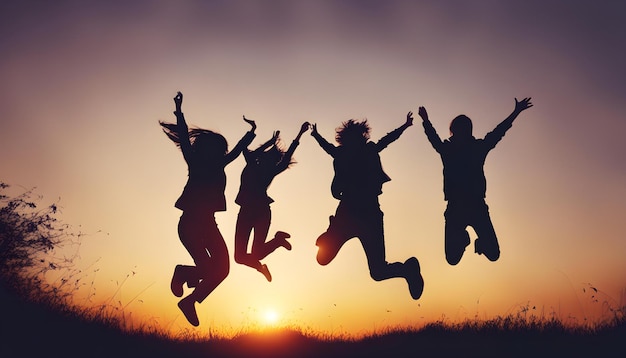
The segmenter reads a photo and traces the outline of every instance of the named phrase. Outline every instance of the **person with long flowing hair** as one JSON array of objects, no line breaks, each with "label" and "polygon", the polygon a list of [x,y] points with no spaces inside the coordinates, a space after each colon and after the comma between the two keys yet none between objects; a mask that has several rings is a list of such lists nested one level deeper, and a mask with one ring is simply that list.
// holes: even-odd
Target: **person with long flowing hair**
[{"label": "person with long flowing hair", "polygon": [[189,129],[182,111],[183,94],[179,91],[174,98],[176,123],[159,122],[167,137],[179,147],[188,166],[188,179],[182,194],[175,203],[175,207],[183,211],[178,226],[179,238],[193,259],[195,265],[176,265],[171,282],[171,292],[178,297],[183,297],[185,282],[193,291],[179,301],[178,306],[191,325],[198,326],[199,322],[195,306],[195,302],[200,303],[229,275],[229,253],[223,237],[218,228],[214,213],[226,210],[226,202],[224,193],[226,184],[225,166],[235,160],[239,155],[254,139],[256,126],[254,121],[243,119],[252,127],[229,153],[226,138],[220,134],[207,129],[197,128]]},{"label": "person with long flowing hair", "polygon": [[[239,191],[235,201],[241,207],[237,218],[235,236],[235,262],[255,269],[263,274],[267,280],[271,282],[272,276],[266,264],[261,264],[262,260],[281,246],[291,251],[292,245],[286,240],[291,236],[283,231],[277,231],[272,239],[266,242],[271,220],[271,213],[270,204],[275,201],[267,195],[267,191],[274,178],[279,174],[288,169],[293,162],[292,157],[299,143],[301,136],[309,127],[309,122],[303,122],[299,132],[286,151],[279,146],[279,131],[274,132],[272,138],[253,151],[244,148],[243,154],[246,160],[246,165],[242,171]],[[248,252],[248,243],[252,232],[254,232],[251,253]]]}]

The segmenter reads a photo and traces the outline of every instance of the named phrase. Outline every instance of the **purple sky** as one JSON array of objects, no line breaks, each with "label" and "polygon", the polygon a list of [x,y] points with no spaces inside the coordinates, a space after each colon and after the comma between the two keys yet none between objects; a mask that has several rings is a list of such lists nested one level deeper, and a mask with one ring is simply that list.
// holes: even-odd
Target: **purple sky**
[{"label": "purple sky", "polygon": [[[172,120],[172,98],[178,89],[185,93],[185,111],[189,122],[222,132],[232,144],[247,128],[240,118],[243,113],[259,123],[258,144],[279,128],[287,144],[303,120],[317,122],[321,134],[332,140],[334,128],[348,118],[369,118],[375,140],[402,123],[407,112],[425,105],[439,134],[446,138],[449,121],[462,112],[474,120],[475,135],[481,137],[512,111],[515,98],[533,97],[534,107],[523,113],[487,160],[488,201],[503,248],[502,260],[492,264],[468,251],[461,267],[449,268],[443,259],[441,163],[424,136],[417,113],[416,124],[383,153],[383,165],[393,180],[385,185],[381,203],[386,222],[388,256],[397,261],[415,254],[424,267],[427,285],[418,317],[434,318],[481,300],[480,310],[499,315],[520,301],[535,300],[548,306],[569,301],[574,315],[589,314],[579,310],[581,284],[589,282],[602,286],[614,300],[626,286],[625,244],[622,221],[626,207],[625,114],[626,108],[626,4],[619,1],[111,1],[5,1],[0,3],[0,116],[3,126],[0,135],[0,179],[16,186],[35,187],[50,201],[60,196],[65,220],[90,232],[101,230],[111,233],[106,240],[95,238],[82,246],[85,267],[97,259],[104,271],[101,282],[113,280],[138,266],[138,291],[151,282],[152,305],[176,306],[166,290],[171,268],[188,258],[174,232],[179,213],[172,206],[187,177],[182,157],[160,132],[157,120]],[[330,195],[331,161],[306,134],[295,156],[298,164],[277,179],[269,191],[273,199],[273,228],[288,227],[303,245],[268,262],[278,272],[292,272],[295,264],[311,275],[299,301],[315,314],[294,318],[327,328],[322,303],[331,298],[305,299],[307,292],[341,292],[349,279],[357,292],[389,293],[362,303],[372,313],[360,327],[370,328],[366,322],[405,323],[417,303],[407,299],[405,283],[372,283],[356,243],[336,263],[322,269],[314,263],[313,242],[337,204]],[[236,267],[210,305],[231,301],[239,283],[251,281],[260,297],[293,294],[298,277],[277,278],[269,287],[244,268]],[[229,211],[217,218],[229,247],[237,206],[232,202],[242,164],[239,159],[229,170]],[[214,318],[219,322],[236,322],[237,308]],[[349,303],[355,298],[348,292],[332,300]],[[341,312],[346,328],[357,313]],[[392,305],[399,316],[388,318],[384,312]],[[253,305],[240,297],[243,308]]]}]

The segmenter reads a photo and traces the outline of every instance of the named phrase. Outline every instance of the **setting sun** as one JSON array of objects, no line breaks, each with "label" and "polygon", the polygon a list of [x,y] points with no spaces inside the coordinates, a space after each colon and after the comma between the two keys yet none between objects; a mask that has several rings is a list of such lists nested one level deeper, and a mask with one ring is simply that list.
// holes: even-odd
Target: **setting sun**
[{"label": "setting sun", "polygon": [[275,310],[271,309],[267,309],[263,314],[263,315],[262,319],[264,324],[269,325],[274,325],[278,322],[279,316],[277,312]]}]

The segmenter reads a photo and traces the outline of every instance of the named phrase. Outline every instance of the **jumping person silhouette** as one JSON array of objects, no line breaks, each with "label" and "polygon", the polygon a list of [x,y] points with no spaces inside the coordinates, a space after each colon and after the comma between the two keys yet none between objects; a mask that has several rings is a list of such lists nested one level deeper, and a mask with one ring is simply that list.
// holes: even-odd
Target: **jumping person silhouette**
[{"label": "jumping person silhouette", "polygon": [[323,149],[333,158],[334,176],[331,187],[332,196],[340,201],[334,216],[330,216],[330,224],[326,232],[319,236],[316,242],[318,247],[317,260],[319,264],[326,265],[333,260],[342,246],[351,238],[358,237],[365,251],[371,278],[377,281],[398,277],[406,278],[412,299],[417,299],[422,295],[424,282],[421,276],[419,262],[414,256],[402,263],[398,262],[390,263],[386,262],[383,221],[383,213],[380,209],[378,197],[382,192],[382,184],[391,180],[383,170],[380,159],[379,153],[399,137],[413,122],[412,112],[409,112],[403,125],[386,135],[375,143],[370,140],[370,128],[366,119],[360,122],[350,119],[337,129],[335,138],[339,146],[332,145],[317,132],[317,124],[313,124],[311,134]]},{"label": "jumping person silhouette", "polygon": [[[305,121],[302,125],[298,134],[291,144],[286,152],[279,147],[279,131],[275,131],[272,138],[253,151],[244,148],[243,154],[246,160],[246,165],[242,172],[239,192],[236,198],[235,202],[241,206],[236,223],[235,240],[235,262],[254,268],[260,272],[271,282],[272,278],[267,265],[261,263],[260,261],[281,246],[291,251],[291,244],[286,240],[290,235],[282,231],[277,231],[273,239],[266,241],[271,221],[271,213],[270,204],[275,201],[267,195],[267,190],[274,178],[288,168],[292,162],[292,156],[298,146],[301,136],[309,127],[309,123]],[[254,236],[250,254],[247,251],[250,235],[254,229]]]},{"label": "jumping person silhouette", "polygon": [[183,297],[183,283],[194,289],[191,294],[179,301],[178,305],[188,321],[195,326],[200,325],[194,303],[203,301],[229,274],[229,256],[226,244],[215,220],[215,212],[227,210],[224,192],[226,183],[225,166],[234,160],[254,139],[255,123],[243,118],[252,127],[239,142],[232,151],[228,152],[227,140],[221,135],[207,129],[195,128],[189,130],[181,109],[183,98],[182,92],[178,92],[174,99],[176,109],[174,113],[177,119],[176,124],[160,122],[166,135],[179,147],[188,166],[188,180],[181,195],[175,203],[175,207],[183,211],[178,224],[178,231],[180,240],[194,260],[195,266],[177,265],[171,281],[171,290],[176,297]]},{"label": "jumping person silhouette", "polygon": [[488,207],[485,201],[486,191],[486,180],[484,172],[484,163],[487,155],[503,137],[514,121],[521,112],[532,107],[531,98],[526,98],[519,102],[516,97],[514,111],[492,131],[482,139],[476,139],[472,134],[472,121],[466,115],[460,115],[453,119],[450,125],[451,138],[442,141],[429,120],[425,107],[420,107],[418,112],[423,121],[423,126],[428,139],[434,148],[440,155],[443,163],[444,191],[444,198],[448,203],[444,214],[445,220],[445,253],[447,262],[451,265],[456,265],[461,259],[466,248],[470,243],[470,238],[466,228],[472,226],[478,237],[475,241],[475,251],[478,255],[483,254],[491,261],[496,261],[500,255],[500,250],[497,238],[490,217]]}]

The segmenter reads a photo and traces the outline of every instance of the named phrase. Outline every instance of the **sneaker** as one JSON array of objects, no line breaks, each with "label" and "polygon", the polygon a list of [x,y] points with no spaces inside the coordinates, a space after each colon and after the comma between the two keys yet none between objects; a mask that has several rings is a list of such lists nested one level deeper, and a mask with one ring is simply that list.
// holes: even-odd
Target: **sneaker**
[{"label": "sneaker", "polygon": [[199,322],[195,307],[195,300],[190,296],[188,296],[179,301],[178,306],[183,313],[188,322],[194,326],[198,326]]},{"label": "sneaker", "polygon": [[486,244],[480,239],[476,239],[474,243],[475,248],[475,252],[479,255],[484,254],[491,262],[498,260],[500,253],[499,246],[497,241],[490,244]]},{"label": "sneaker", "polygon": [[274,237],[274,239],[279,241],[280,243],[281,241],[281,246],[285,247],[287,250],[291,250],[292,249],[292,245],[285,239],[292,237],[288,233],[281,231],[277,231]]},{"label": "sneaker", "polygon": [[173,276],[171,282],[171,290],[173,294],[177,297],[181,297],[183,294],[183,284],[184,282],[180,276],[181,275],[180,271],[182,267],[182,265],[177,265],[175,268]]},{"label": "sneaker", "polygon": [[266,264],[262,264],[260,270],[259,268],[259,272],[260,272],[264,275],[268,282],[270,282],[272,281],[272,277],[270,272]]},{"label": "sneaker", "polygon": [[424,286],[424,282],[421,275],[419,261],[415,257],[411,257],[404,262],[405,278],[408,284],[410,293],[413,299],[416,300],[420,298],[422,294]]}]

